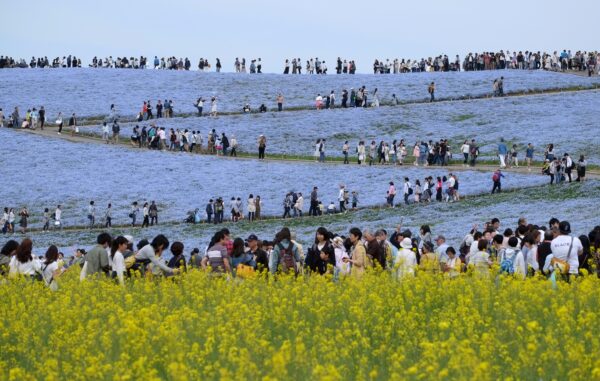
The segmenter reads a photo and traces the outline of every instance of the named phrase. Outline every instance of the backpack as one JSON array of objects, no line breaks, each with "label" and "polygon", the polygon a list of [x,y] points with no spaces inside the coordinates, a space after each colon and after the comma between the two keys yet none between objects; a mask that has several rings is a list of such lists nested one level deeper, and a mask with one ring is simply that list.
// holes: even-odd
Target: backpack
[{"label": "backpack", "polygon": [[496,172],[495,172],[492,177],[492,180],[495,182],[499,181],[500,177],[498,173]]},{"label": "backpack", "polygon": [[500,271],[511,275],[514,274],[514,261],[518,252],[516,252],[509,258],[504,252],[500,265]]},{"label": "backpack", "polygon": [[408,190],[408,194],[411,195],[415,192],[414,191],[412,187],[409,187]]},{"label": "backpack", "polygon": [[280,260],[282,271],[284,273],[289,273],[291,269],[293,270],[295,275],[299,272],[298,271],[293,253],[293,243],[290,242],[289,246],[286,248],[280,243],[278,243]]},{"label": "backpack", "polygon": [[478,150],[476,146],[472,146],[470,149],[470,154],[472,155],[476,155]]}]

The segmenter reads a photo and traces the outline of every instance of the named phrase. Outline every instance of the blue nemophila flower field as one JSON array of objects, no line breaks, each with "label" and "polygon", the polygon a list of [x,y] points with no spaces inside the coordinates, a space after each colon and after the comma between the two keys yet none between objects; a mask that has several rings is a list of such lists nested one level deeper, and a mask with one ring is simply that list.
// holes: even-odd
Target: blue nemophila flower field
[{"label": "blue nemophila flower field", "polygon": [[[504,87],[506,92],[515,92],[600,84],[599,78],[589,78],[538,71],[533,72],[512,70],[457,73],[419,73],[396,75],[365,75],[287,76],[271,74],[255,75],[242,75],[230,73],[210,73],[174,71],[96,69],[85,69],[13,70],[0,72],[0,82],[6,90],[0,93],[0,107],[7,111],[19,106],[23,115],[28,108],[45,105],[50,122],[59,111],[69,115],[74,112],[81,116],[96,116],[107,115],[111,104],[115,104],[121,115],[131,118],[141,110],[143,101],[151,100],[154,107],[157,100],[173,99],[175,113],[195,113],[194,101],[201,96],[208,100],[213,96],[218,96],[218,107],[220,111],[241,111],[245,103],[256,109],[263,103],[269,108],[276,108],[276,96],[280,91],[285,97],[284,107],[314,106],[317,94],[325,95],[334,90],[340,103],[342,90],[366,86],[370,98],[377,87],[380,102],[389,102],[393,93],[401,101],[422,100],[428,98],[427,87],[432,80],[436,82],[436,98],[476,96],[492,93],[493,79],[505,76]],[[208,101],[205,105],[206,112],[209,108]]]},{"label": "blue nemophila flower field", "polygon": [[[381,140],[390,143],[395,140],[405,139],[410,160],[415,141],[449,139],[455,158],[461,156],[460,147],[465,139],[475,138],[480,148],[481,157],[488,159],[496,155],[499,139],[504,138],[510,146],[516,143],[521,161],[525,156],[525,146],[531,142],[536,149],[535,160],[542,161],[545,145],[552,143],[559,154],[568,153],[574,158],[583,153],[591,163],[599,163],[600,137],[597,132],[597,121],[600,117],[600,90],[568,93],[424,104],[418,104],[372,109],[356,109],[312,110],[284,113],[272,113],[228,116],[216,118],[179,118],[155,120],[122,124],[122,136],[128,140],[135,125],[148,127],[153,123],[161,127],[201,132],[205,146],[209,132],[214,128],[219,135],[224,132],[229,137],[236,136],[241,151],[255,152],[257,135],[264,134],[268,139],[267,153],[298,155],[310,155],[314,153],[316,139],[326,138],[326,152],[328,156],[342,157],[342,145],[348,140],[351,146],[350,155],[356,160],[355,147],[359,140],[365,140],[367,145],[374,139],[378,145]],[[96,134],[101,134],[101,126],[84,128]]]},{"label": "blue nemophila flower field", "polygon": [[[423,180],[426,176],[448,176],[448,171],[442,167],[426,170],[410,166],[392,168],[385,166],[372,167],[355,165],[273,162],[250,159],[233,159],[178,153],[143,150],[132,150],[92,143],[72,143],[56,138],[48,138],[1,129],[0,138],[14,154],[11,160],[0,166],[0,177],[12,185],[3,189],[2,199],[6,206],[20,207],[26,204],[32,212],[39,216],[45,207],[54,208],[59,203],[64,205],[63,219],[66,225],[86,224],[88,201],[95,200],[99,216],[110,201],[113,205],[114,223],[128,222],[129,207],[133,201],[143,202],[155,200],[159,204],[161,221],[181,221],[188,210],[204,207],[210,198],[223,197],[227,204],[232,196],[241,197],[245,205],[248,194],[261,195],[264,215],[278,215],[283,213],[283,198],[288,191],[302,192],[307,199],[313,186],[319,186],[320,200],[327,205],[332,201],[337,202],[339,184],[345,184],[348,190],[360,192],[360,206],[384,205],[388,181],[394,181],[400,189],[404,177]],[[491,187],[491,172],[461,172],[458,174],[461,194],[472,195],[488,191]],[[505,188],[533,186],[548,181],[540,175],[510,174],[505,181]],[[308,211],[308,200],[304,208]]]}]

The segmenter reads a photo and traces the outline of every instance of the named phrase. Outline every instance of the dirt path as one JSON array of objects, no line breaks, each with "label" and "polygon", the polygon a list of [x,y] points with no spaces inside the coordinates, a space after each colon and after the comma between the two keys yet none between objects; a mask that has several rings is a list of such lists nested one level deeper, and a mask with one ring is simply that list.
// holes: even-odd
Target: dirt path
[{"label": "dirt path", "polygon": [[[579,92],[596,91],[600,90],[600,83],[594,83],[587,86],[575,86],[568,88],[556,88],[527,90],[511,92],[507,92],[502,98],[515,98],[537,96],[552,94]],[[488,100],[495,97],[491,92],[486,94],[472,96],[468,95],[452,97],[440,97],[436,99],[435,103],[457,102],[468,100],[472,101],[481,100]],[[79,117],[79,127],[92,126],[97,126],[103,123],[106,116],[97,116]],[[426,105],[431,103],[428,98],[399,101],[398,105],[394,105],[384,102],[381,103],[380,107],[392,107],[412,105]],[[305,106],[296,106],[284,108],[283,113],[303,111],[316,111],[314,106],[307,105]],[[178,113],[173,118],[199,118],[196,113]],[[231,111],[233,112],[220,112],[218,117],[223,117],[239,115],[246,115],[242,112]],[[118,119],[123,123],[134,123],[138,121],[130,117],[122,116]],[[275,109],[271,109],[267,113],[276,113]],[[569,72],[565,74],[577,74]],[[210,117],[205,114],[204,118]]]},{"label": "dirt path", "polygon": [[[66,132],[63,128],[63,133],[59,135],[54,127],[47,127],[43,130],[37,129],[36,130],[22,129],[15,130],[16,132],[33,134],[50,138],[61,139],[75,143],[90,143],[107,145],[100,137],[77,134],[72,136],[70,132]],[[267,151],[267,161],[284,163],[289,162],[300,162],[317,166],[328,165],[333,165],[344,166],[343,162],[335,160],[322,163],[315,162],[313,158],[287,158],[284,156],[274,157],[270,157]],[[473,167],[455,163],[444,167],[447,171],[474,171],[489,172],[498,169],[498,165],[484,164],[480,164]],[[541,165],[534,165],[529,169],[523,166],[503,169],[503,171],[508,172],[539,175],[541,170]],[[242,152],[238,157],[206,155],[212,157],[216,160],[256,160],[256,155],[245,152]],[[117,146],[121,148],[135,150],[141,150],[136,146],[132,146],[129,142],[129,138],[124,138]],[[595,179],[600,177],[600,170],[594,169],[588,169],[586,174],[588,178]],[[426,170],[429,169],[439,171],[443,167],[438,166],[424,167],[418,167]],[[180,153],[164,150],[163,154],[178,154]],[[412,163],[404,166],[395,166],[399,168],[407,167],[412,168]],[[205,155],[203,154],[192,154],[195,155]],[[348,165],[351,168],[355,165]],[[382,167],[380,164],[376,167]],[[392,168],[390,165],[386,167]]]}]

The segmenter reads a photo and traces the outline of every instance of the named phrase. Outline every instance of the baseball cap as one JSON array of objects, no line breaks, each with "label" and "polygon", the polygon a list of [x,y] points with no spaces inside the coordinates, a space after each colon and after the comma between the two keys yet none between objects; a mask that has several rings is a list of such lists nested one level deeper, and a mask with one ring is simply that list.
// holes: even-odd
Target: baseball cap
[{"label": "baseball cap", "polygon": [[258,237],[254,234],[250,234],[247,239],[247,241],[258,241]]},{"label": "baseball cap", "polygon": [[134,242],[134,240],[132,236],[130,235],[124,235],[124,237],[128,242],[129,244],[133,244]]},{"label": "baseball cap", "polygon": [[570,234],[571,232],[570,223],[567,221],[561,221],[559,224],[559,230],[561,234]]}]

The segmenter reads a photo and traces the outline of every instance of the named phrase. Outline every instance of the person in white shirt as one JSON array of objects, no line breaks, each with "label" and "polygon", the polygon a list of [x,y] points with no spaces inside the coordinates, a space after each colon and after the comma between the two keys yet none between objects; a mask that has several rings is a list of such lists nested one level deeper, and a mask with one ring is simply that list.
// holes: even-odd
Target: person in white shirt
[{"label": "person in white shirt", "polygon": [[454,201],[454,194],[455,190],[454,189],[456,182],[456,180],[452,174],[449,174],[448,179],[446,185],[447,186],[446,193],[446,202],[450,202]]},{"label": "person in white shirt", "polygon": [[554,258],[568,262],[569,266],[569,274],[574,276],[578,274],[579,263],[578,256],[583,253],[583,247],[579,238],[570,236],[571,232],[570,223],[567,221],[563,221],[559,223],[559,236],[553,239],[551,243],[551,249]]},{"label": "person in white shirt", "polygon": [[409,203],[409,197],[411,193],[412,187],[408,177],[405,177],[404,180],[403,192],[405,204],[408,205]]},{"label": "person in white shirt", "polygon": [[58,260],[59,256],[59,252],[57,247],[55,245],[51,245],[48,249],[45,255],[45,261],[42,265],[42,276],[45,283],[52,291],[56,291],[58,289],[58,285],[56,281],[59,276],[64,272],[64,268],[60,265]]},{"label": "person in white shirt", "polygon": [[95,216],[96,212],[95,203],[94,201],[90,201],[90,203],[88,207],[88,213],[89,227],[92,228],[94,227],[95,223]]},{"label": "person in white shirt", "polygon": [[303,209],[304,199],[302,193],[298,193],[298,197],[294,206],[294,217],[296,217],[298,215],[302,217],[303,213]]},{"label": "person in white shirt", "polygon": [[345,262],[343,258],[350,258],[344,246],[342,237],[337,236],[332,241],[334,249],[336,263],[335,270],[335,275],[349,275],[350,271],[350,267],[349,263]]},{"label": "person in white shirt", "polygon": [[109,128],[107,122],[103,122],[102,131],[102,140],[103,140],[107,143],[105,144],[109,144]]},{"label": "person in white shirt", "polygon": [[61,205],[58,205],[54,213],[54,217],[55,223],[54,223],[56,227],[60,227],[62,230],[62,223],[61,219],[62,215]]},{"label": "person in white shirt", "polygon": [[536,273],[539,269],[539,266],[537,253],[538,249],[538,245],[540,241],[541,235],[540,231],[538,230],[533,232],[526,235],[522,241],[523,243],[521,250],[524,258],[526,267],[528,268],[531,267]]},{"label": "person in white shirt", "polygon": [[317,110],[320,110],[322,108],[323,98],[319,93],[315,99],[316,106]]},{"label": "person in white shirt", "polygon": [[339,208],[339,213],[346,212],[345,201],[345,185],[341,184],[340,183],[338,196]]},{"label": "person in white shirt", "polygon": [[446,238],[442,235],[438,235],[434,240],[437,246],[438,247],[434,250],[438,258],[439,262],[441,266],[448,261],[448,257],[446,252],[449,246],[446,242]]},{"label": "person in white shirt", "polygon": [[164,127],[161,127],[158,132],[159,142],[159,150],[162,150],[166,148],[164,147],[167,147],[166,137],[166,133],[164,129]]},{"label": "person in white shirt", "polygon": [[389,207],[394,208],[394,200],[396,193],[396,189],[394,183],[395,182],[389,182],[389,185],[387,193],[387,203]]},{"label": "person in white shirt", "polygon": [[112,277],[117,279],[120,285],[124,284],[124,276],[126,269],[123,253],[127,250],[129,241],[123,236],[118,236],[112,243],[111,249],[112,269]]},{"label": "person in white shirt", "polygon": [[412,249],[412,243],[410,238],[404,238],[400,244],[401,248],[398,251],[394,265],[397,269],[397,274],[398,278],[402,278],[408,276],[414,276],[417,265],[416,255]]},{"label": "person in white shirt", "polygon": [[42,273],[42,266],[39,260],[32,255],[32,240],[26,237],[17,248],[14,255],[11,259],[9,265],[9,277],[16,277],[20,275],[33,278]]}]

